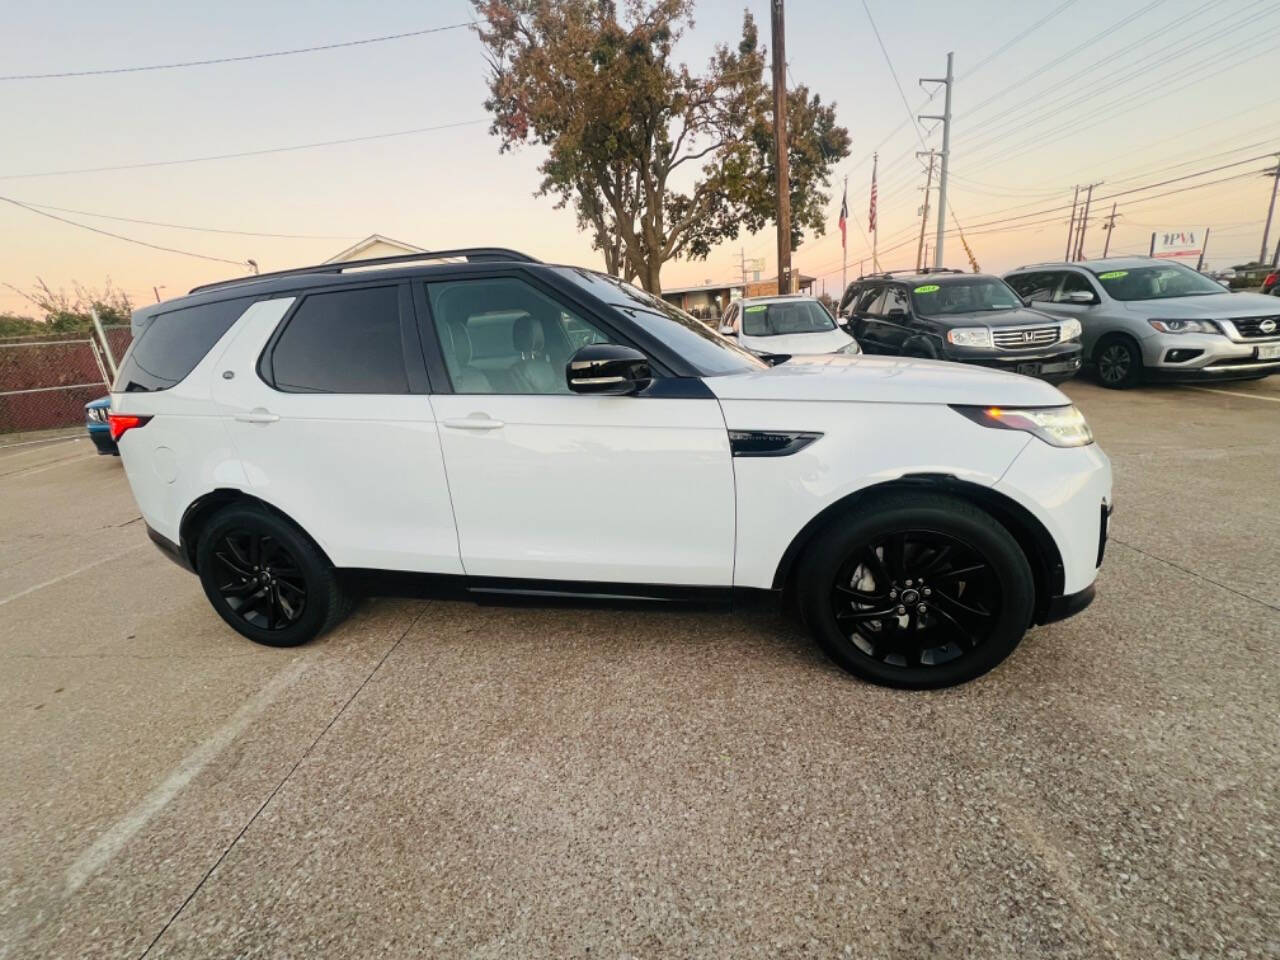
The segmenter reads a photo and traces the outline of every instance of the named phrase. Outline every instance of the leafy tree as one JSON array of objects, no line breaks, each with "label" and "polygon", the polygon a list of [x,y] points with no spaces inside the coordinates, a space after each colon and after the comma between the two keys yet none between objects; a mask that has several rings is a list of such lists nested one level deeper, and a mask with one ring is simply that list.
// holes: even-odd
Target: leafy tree
[{"label": "leafy tree", "polygon": [[[479,31],[490,67],[488,108],[503,152],[526,143],[547,148],[539,194],[554,196],[559,207],[573,204],[581,228],[590,233],[610,272],[628,279],[637,277],[648,291],[660,292],[661,265],[673,258],[705,259],[715,243],[736,238],[743,227],[755,231],[774,219],[772,100],[756,26],[749,12],[744,14],[741,37],[734,46],[719,45],[701,76],[673,59],[675,45],[692,21],[692,0],[472,0],[484,22]],[[807,229],[821,235],[831,166],[848,154],[848,132],[835,124],[834,108],[802,87],[788,92],[793,243],[799,245]]]},{"label": "leafy tree", "polygon": [[122,325],[130,323],[133,307],[128,295],[114,286],[109,278],[101,291],[75,283],[70,294],[61,288],[54,290],[42,278],[37,278],[36,285],[30,292],[11,287],[37,308],[44,317],[40,320],[9,314],[0,315],[0,336],[85,332],[92,328],[92,310],[96,309],[102,325]]}]

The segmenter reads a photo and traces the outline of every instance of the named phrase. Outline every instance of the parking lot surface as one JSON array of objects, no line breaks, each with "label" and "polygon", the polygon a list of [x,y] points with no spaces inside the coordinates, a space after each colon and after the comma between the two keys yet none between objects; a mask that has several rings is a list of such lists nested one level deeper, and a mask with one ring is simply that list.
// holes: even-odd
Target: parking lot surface
[{"label": "parking lot surface", "polygon": [[405,599],[372,599],[322,641],[289,651],[258,647],[234,634],[214,615],[195,580],[150,545],[117,459],[95,456],[87,439],[0,447],[0,957],[923,957],[1204,958],[1280,956],[1280,576],[1280,379],[1208,389],[1155,388],[1113,394],[1084,381],[1066,384],[1115,464],[1117,511],[1095,605],[1073,620],[1035,629],[1005,665],[966,687],[931,693],[889,691],[858,682],[829,664],[795,625],[768,611],[553,609]]}]

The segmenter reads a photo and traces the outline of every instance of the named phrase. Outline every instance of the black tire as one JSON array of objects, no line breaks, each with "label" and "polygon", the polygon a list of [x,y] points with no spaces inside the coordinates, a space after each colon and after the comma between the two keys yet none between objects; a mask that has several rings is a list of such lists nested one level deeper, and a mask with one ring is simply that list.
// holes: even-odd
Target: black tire
[{"label": "black tire", "polygon": [[1093,359],[1099,383],[1108,389],[1128,389],[1140,384],[1143,379],[1143,364],[1141,350],[1136,342],[1129,337],[1118,334],[1104,336],[1096,346],[1093,353]]},{"label": "black tire", "polygon": [[197,543],[196,564],[204,591],[216,611],[233,629],[254,642],[279,648],[301,645],[335,626],[350,612],[351,601],[331,566],[317,546],[291,522],[263,508],[252,505],[232,504],[217,512],[203,527]]},{"label": "black tire", "polygon": [[947,495],[906,493],[874,498],[832,523],[806,550],[797,569],[796,593],[805,624],[830,658],[847,671],[876,684],[907,689],[942,688],[966,682],[992,669],[1013,651],[1032,622],[1036,586],[1027,558],[1013,536],[991,515],[967,502]]}]

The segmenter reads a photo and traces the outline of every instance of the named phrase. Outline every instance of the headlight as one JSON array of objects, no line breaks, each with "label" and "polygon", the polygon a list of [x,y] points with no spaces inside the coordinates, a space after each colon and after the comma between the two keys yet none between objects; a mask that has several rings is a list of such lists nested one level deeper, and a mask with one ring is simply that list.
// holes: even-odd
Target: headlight
[{"label": "headlight", "polygon": [[962,327],[950,330],[947,334],[947,341],[957,346],[974,347],[992,347],[991,331],[986,327]]},{"label": "headlight", "polygon": [[1200,333],[1217,334],[1221,332],[1213,320],[1175,319],[1162,320],[1158,319],[1149,319],[1148,323],[1159,332],[1172,334],[1193,333]]},{"label": "headlight", "polygon": [[1073,318],[1062,321],[1060,332],[1060,340],[1064,342],[1071,341],[1079,339],[1082,333],[1082,327],[1079,321]]},{"label": "headlight", "polygon": [[1065,447],[1085,446],[1093,442],[1093,435],[1082,413],[1074,406],[1011,408],[952,405],[953,409],[975,422],[991,428],[1017,430],[1030,433],[1052,446]]},{"label": "headlight", "polygon": [[843,346],[835,352],[839,354],[850,355],[857,355],[862,353],[860,346],[855,339],[853,340]]}]

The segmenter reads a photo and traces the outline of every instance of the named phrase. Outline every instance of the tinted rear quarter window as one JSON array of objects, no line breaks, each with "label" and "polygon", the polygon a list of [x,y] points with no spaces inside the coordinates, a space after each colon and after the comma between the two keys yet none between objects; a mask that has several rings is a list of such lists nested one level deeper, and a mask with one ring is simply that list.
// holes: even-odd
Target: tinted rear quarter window
[{"label": "tinted rear quarter window", "polygon": [[350,393],[355,394],[400,394],[409,393],[400,328],[398,289],[394,285],[307,295],[293,313],[272,349],[265,372],[277,389],[288,392]]},{"label": "tinted rear quarter window", "polygon": [[117,392],[149,392],[169,389],[184,380],[255,299],[241,298],[179,309],[156,316],[133,343],[122,362],[113,390]]}]

